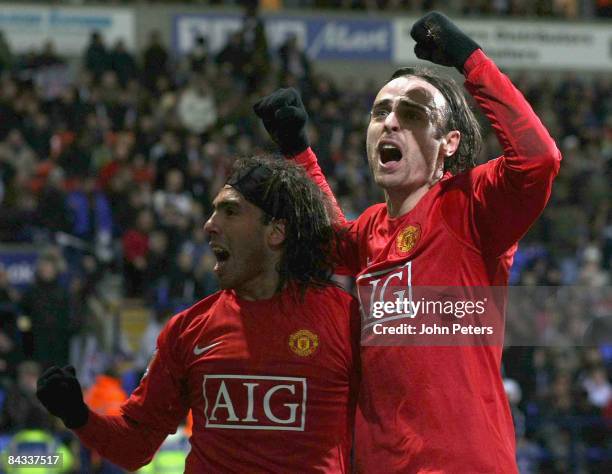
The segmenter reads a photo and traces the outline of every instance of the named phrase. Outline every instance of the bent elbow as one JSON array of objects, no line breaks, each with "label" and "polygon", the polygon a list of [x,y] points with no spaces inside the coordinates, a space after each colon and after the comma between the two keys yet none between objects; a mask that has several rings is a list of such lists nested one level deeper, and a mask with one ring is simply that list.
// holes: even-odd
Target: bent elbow
[{"label": "bent elbow", "polygon": [[559,171],[560,167],[560,163],[562,159],[562,155],[555,142],[553,141],[548,151],[543,158],[544,163],[544,167],[548,170],[553,177],[557,175]]},{"label": "bent elbow", "polygon": [[551,182],[557,175],[559,173],[562,156],[560,151],[553,140],[551,139],[549,143],[538,152],[536,156],[532,156],[525,164],[525,171],[531,169],[530,173],[534,182],[538,182],[547,181]]}]

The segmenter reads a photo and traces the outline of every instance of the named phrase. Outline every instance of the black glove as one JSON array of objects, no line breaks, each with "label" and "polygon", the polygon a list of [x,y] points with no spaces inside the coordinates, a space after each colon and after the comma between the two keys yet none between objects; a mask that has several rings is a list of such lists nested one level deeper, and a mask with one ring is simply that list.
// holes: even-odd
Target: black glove
[{"label": "black glove", "polygon": [[39,400],[51,414],[62,419],[66,427],[73,429],[79,428],[86,424],[89,412],[87,405],[84,403],[80,384],[76,377],[75,367],[69,366],[62,368],[54,366],[45,371],[38,380],[36,396]]},{"label": "black glove", "polygon": [[463,73],[463,66],[467,59],[475,50],[481,48],[478,44],[466,35],[446,16],[438,12],[432,12],[425,15],[414,24],[411,30],[411,35],[417,44],[414,49],[417,58],[428,60],[437,64],[456,67],[459,71]]},{"label": "black glove", "polygon": [[294,156],[306,150],[310,146],[305,128],[308,116],[298,91],[292,88],[278,90],[256,102],[253,107],[254,112],[261,118],[267,131],[285,156]]}]

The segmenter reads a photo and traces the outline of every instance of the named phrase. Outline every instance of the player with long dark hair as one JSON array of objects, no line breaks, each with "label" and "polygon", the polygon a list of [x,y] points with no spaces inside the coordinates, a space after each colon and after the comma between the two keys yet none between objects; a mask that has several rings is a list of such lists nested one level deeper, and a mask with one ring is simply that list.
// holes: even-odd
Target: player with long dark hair
[{"label": "player with long dark hair", "polygon": [[309,286],[323,287],[332,284],[331,278],[334,267],[332,252],[336,237],[329,214],[333,209],[317,187],[309,180],[304,180],[305,173],[302,169],[286,162],[271,158],[253,158],[238,161],[233,169],[236,177],[229,180],[240,181],[242,175],[247,175],[260,166],[273,170],[269,177],[261,182],[260,187],[254,191],[264,199],[271,199],[271,208],[263,216],[264,224],[268,224],[274,219],[282,219],[285,223],[285,231],[284,250],[277,267],[279,274],[279,291],[290,281],[304,290]]},{"label": "player with long dark hair", "polygon": [[39,380],[37,395],[43,404],[77,434],[82,442],[116,464],[133,471],[148,462],[167,435],[174,432],[191,408],[193,415],[193,434],[185,468],[188,473],[219,472],[349,472],[357,379],[358,308],[355,299],[332,284],[330,252],[333,233],[323,194],[296,165],[264,159],[239,160],[227,182],[213,201],[214,212],[205,225],[217,261],[214,270],[222,289],[172,318],[159,336],[155,354],[140,385],[122,407],[120,416],[102,416],[93,412],[84,404],[79,383],[71,367],[49,369]]}]

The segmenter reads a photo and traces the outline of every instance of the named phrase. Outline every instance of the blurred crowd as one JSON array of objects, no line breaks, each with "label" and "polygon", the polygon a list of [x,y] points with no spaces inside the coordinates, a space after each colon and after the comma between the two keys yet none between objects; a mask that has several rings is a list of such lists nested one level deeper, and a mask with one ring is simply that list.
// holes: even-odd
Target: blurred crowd
[{"label": "blurred crowd", "polygon": [[[0,37],[0,244],[34,245],[39,251],[34,281],[20,288],[12,284],[6,271],[0,267],[0,431],[7,434],[32,426],[58,430],[34,399],[35,379],[47,365],[88,362],[77,367],[85,387],[109,386],[115,403],[127,395],[146,366],[158,333],[169,316],[217,290],[211,270],[214,263],[202,226],[211,209],[211,202],[236,158],[275,150],[250,107],[259,98],[280,87],[298,87],[310,116],[309,133],[314,151],[349,219],[382,197],[370,179],[363,144],[376,84],[350,85],[338,83],[310,61],[291,36],[278,51],[270,51],[260,18],[251,10],[242,27],[217,54],[210,53],[205,39],[199,37],[189,55],[175,59],[155,31],[140,55],[135,55],[120,41],[110,45],[94,32],[75,72],[51,41],[40,51],[17,57]],[[542,217],[521,243],[512,272],[512,284],[528,287],[571,285],[584,289],[609,288],[612,259],[612,87],[610,75],[585,78],[574,73],[557,80],[520,74],[512,76],[562,149],[564,160],[550,202]],[[506,384],[515,415],[521,472],[610,472],[612,401],[612,347],[609,339],[586,341],[590,347],[548,340],[547,347],[511,347],[504,357]],[[512,308],[508,316],[510,332],[550,331],[550,323],[560,336],[579,323],[600,335],[611,329],[612,305],[609,292],[597,300],[597,311],[586,310],[580,299],[572,299],[559,308],[536,296],[538,326],[512,325]],[[115,316],[128,304],[141,304],[153,313],[139,350],[130,349],[117,329]],[[501,154],[495,137],[487,127],[486,140],[480,162]],[[464,2],[466,6],[558,4],[572,2]]]},{"label": "blurred crowd", "polygon": [[[446,12],[455,14],[470,15],[560,18],[581,18],[608,17],[612,16],[612,5],[610,0],[261,0],[259,4],[270,9],[289,8],[309,8],[343,10],[390,11],[392,12],[401,11],[412,14],[417,14],[436,9],[442,9]],[[118,5],[124,5],[144,3],[155,3],[159,4],[172,3],[193,4],[214,6],[235,6],[258,2],[255,0],[181,0],[177,2],[170,0],[111,0],[104,3]],[[89,4],[101,3],[99,0],[37,0],[46,3]]]}]

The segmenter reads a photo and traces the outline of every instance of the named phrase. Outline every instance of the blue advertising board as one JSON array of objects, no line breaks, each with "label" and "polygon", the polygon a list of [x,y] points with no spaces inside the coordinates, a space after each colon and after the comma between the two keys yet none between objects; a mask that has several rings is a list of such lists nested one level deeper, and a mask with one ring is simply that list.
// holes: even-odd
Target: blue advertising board
[{"label": "blue advertising board", "polygon": [[[290,35],[295,35],[299,43],[311,59],[318,60],[376,60],[391,61],[393,33],[392,35],[392,21],[384,20],[293,17],[274,17],[263,18],[269,46],[272,51],[276,51]],[[201,36],[206,38],[212,52],[216,54],[226,43],[229,35],[242,27],[242,17],[238,15],[212,14],[176,15],[173,22],[173,50],[180,54],[187,54],[192,48],[196,37]]]},{"label": "blue advertising board", "polygon": [[391,40],[392,36],[391,29],[391,22],[379,20],[318,20],[308,22],[308,41],[306,45],[306,52],[312,59],[331,60],[380,60],[389,61],[391,57]]},{"label": "blue advertising board", "polygon": [[39,253],[35,246],[19,246],[15,247],[9,246],[0,246],[0,266],[7,274],[9,282],[14,288],[22,289],[30,285],[34,280],[36,265]]}]

